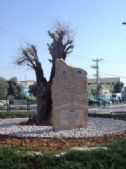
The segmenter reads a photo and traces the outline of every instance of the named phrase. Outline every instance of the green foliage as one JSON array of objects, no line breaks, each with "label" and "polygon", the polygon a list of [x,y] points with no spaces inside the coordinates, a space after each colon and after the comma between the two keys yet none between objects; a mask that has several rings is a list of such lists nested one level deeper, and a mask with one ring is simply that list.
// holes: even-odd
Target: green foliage
[{"label": "green foliage", "polygon": [[[19,149],[12,147],[14,148],[4,147],[0,146],[0,169],[28,169],[27,158],[26,152],[24,151],[20,151]],[[25,158],[23,157],[26,156]]]},{"label": "green foliage", "polygon": [[88,93],[88,99],[95,100],[96,99],[96,95],[95,95],[92,93]]},{"label": "green foliage", "polygon": [[8,95],[7,100],[9,100],[9,104],[14,104],[14,96],[12,95]]},{"label": "green foliage", "polygon": [[0,112],[0,118],[4,119],[7,118],[21,118],[32,117],[37,113],[33,112]]},{"label": "green foliage", "polygon": [[37,95],[37,86],[35,82],[34,84],[29,86],[29,93],[34,96],[36,97]]},{"label": "green foliage", "polygon": [[37,99],[35,96],[31,95],[30,95],[26,97],[26,100],[30,102],[30,105],[32,103],[36,103]]},{"label": "green foliage", "polygon": [[97,90],[95,89],[91,89],[90,94],[91,96],[92,94],[93,98],[96,98],[97,92]]},{"label": "green foliage", "polygon": [[15,77],[11,78],[8,82],[8,95],[13,95],[15,99],[16,98],[20,98],[21,87],[17,84],[17,79],[18,78]]},{"label": "green foliage", "polygon": [[110,118],[119,119],[126,120],[126,114],[121,114],[121,112],[116,113],[118,114],[114,113],[116,114],[98,114],[100,113],[96,114],[98,113],[93,114],[89,114],[89,117],[95,117],[106,118]]},{"label": "green foliage", "polygon": [[7,94],[7,90],[8,86],[7,81],[2,77],[0,77],[0,99],[6,99]]},{"label": "green foliage", "polygon": [[18,148],[11,148],[0,146],[0,169],[51,169],[125,169],[126,167],[126,140],[120,140],[113,143],[106,145],[109,148],[106,150],[102,150],[82,151],[70,151],[64,155],[58,156],[55,155],[57,154],[47,154],[37,155],[33,154]]}]

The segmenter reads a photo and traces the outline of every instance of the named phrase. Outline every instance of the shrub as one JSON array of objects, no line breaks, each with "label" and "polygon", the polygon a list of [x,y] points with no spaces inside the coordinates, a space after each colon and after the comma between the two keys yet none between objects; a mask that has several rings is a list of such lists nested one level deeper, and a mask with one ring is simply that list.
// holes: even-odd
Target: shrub
[{"label": "shrub", "polygon": [[120,140],[107,145],[108,149],[109,150],[100,150],[84,151],[86,152],[80,151],[70,151],[64,155],[58,156],[57,157],[54,153],[52,154],[33,155],[33,154],[18,148],[10,147],[12,148],[0,146],[0,169],[51,169],[125,169],[126,167],[126,140]]},{"label": "shrub", "polygon": [[35,112],[0,112],[0,118],[4,118],[2,119],[9,118],[21,118],[32,117],[37,113]]}]

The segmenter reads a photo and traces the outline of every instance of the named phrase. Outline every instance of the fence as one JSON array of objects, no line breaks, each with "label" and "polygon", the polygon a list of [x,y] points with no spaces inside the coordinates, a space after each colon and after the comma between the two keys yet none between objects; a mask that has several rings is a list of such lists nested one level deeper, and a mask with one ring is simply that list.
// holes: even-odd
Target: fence
[{"label": "fence", "polygon": [[14,104],[9,104],[9,102],[8,101],[4,102],[6,101],[0,101],[1,102],[0,106],[0,110],[3,111],[7,111],[7,112],[20,110],[21,111],[25,111],[23,110],[28,111],[34,110],[35,112],[37,108],[37,104],[33,104],[28,101],[24,100],[16,100],[15,99]]}]

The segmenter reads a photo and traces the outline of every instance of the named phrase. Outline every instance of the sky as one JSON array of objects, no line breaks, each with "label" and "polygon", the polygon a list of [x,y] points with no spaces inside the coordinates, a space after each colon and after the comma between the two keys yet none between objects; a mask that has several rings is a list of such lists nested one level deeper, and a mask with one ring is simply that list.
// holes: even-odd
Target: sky
[{"label": "sky", "polygon": [[126,21],[126,0],[0,0],[0,68],[0,76],[8,79],[15,76],[20,80],[35,80],[35,76],[34,71],[25,67],[21,67],[14,65],[14,59],[20,55],[20,49],[27,46],[27,43],[35,44],[38,50],[38,55],[43,67],[45,76],[48,78],[50,73],[51,66],[48,60],[50,57],[48,50],[47,43],[51,43],[51,40],[48,35],[47,30],[53,30],[55,23],[58,21],[67,23],[73,29],[74,35],[74,44],[75,46],[73,51],[67,58],[66,62],[71,65],[77,67],[82,68],[88,72],[88,78],[94,77],[96,73],[95,69],[90,67],[96,63],[91,60],[94,59],[104,59],[99,64],[99,69],[100,77],[121,77],[121,81],[126,84],[126,25],[122,25],[122,22]]}]

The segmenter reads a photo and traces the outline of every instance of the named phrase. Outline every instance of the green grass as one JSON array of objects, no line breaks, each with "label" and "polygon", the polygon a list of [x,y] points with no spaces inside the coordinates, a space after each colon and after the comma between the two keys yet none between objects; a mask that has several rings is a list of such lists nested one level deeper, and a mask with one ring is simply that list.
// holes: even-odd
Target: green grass
[{"label": "green grass", "polygon": [[126,114],[121,114],[121,111],[119,115],[119,111],[118,114],[100,114],[96,113],[92,114],[94,113],[90,114],[89,113],[89,117],[95,117],[108,118],[112,118],[117,119],[126,120]]},{"label": "green grass", "polygon": [[0,118],[4,119],[7,118],[19,118],[32,117],[37,113],[33,112],[29,112],[25,111],[27,112],[0,112]]},{"label": "green grass", "polygon": [[[32,112],[26,111],[22,112],[24,111],[20,112],[22,111],[13,111],[9,112],[0,112],[0,118],[4,118],[2,119],[7,118],[19,118],[28,117],[32,117],[37,114],[35,113],[37,112]],[[96,113],[92,114],[88,114],[89,117],[95,117],[108,118],[121,119],[126,120],[126,114],[120,114],[122,113],[118,114],[120,113],[116,114],[101,114]]]},{"label": "green grass", "polygon": [[34,155],[28,154],[28,152],[18,148],[12,148],[14,147],[8,148],[9,147],[0,146],[0,169],[126,169],[126,140],[120,140],[107,145],[108,149],[109,150],[95,150],[86,152],[80,151],[70,151],[66,154],[62,156],[56,157],[53,152],[53,154]]}]

